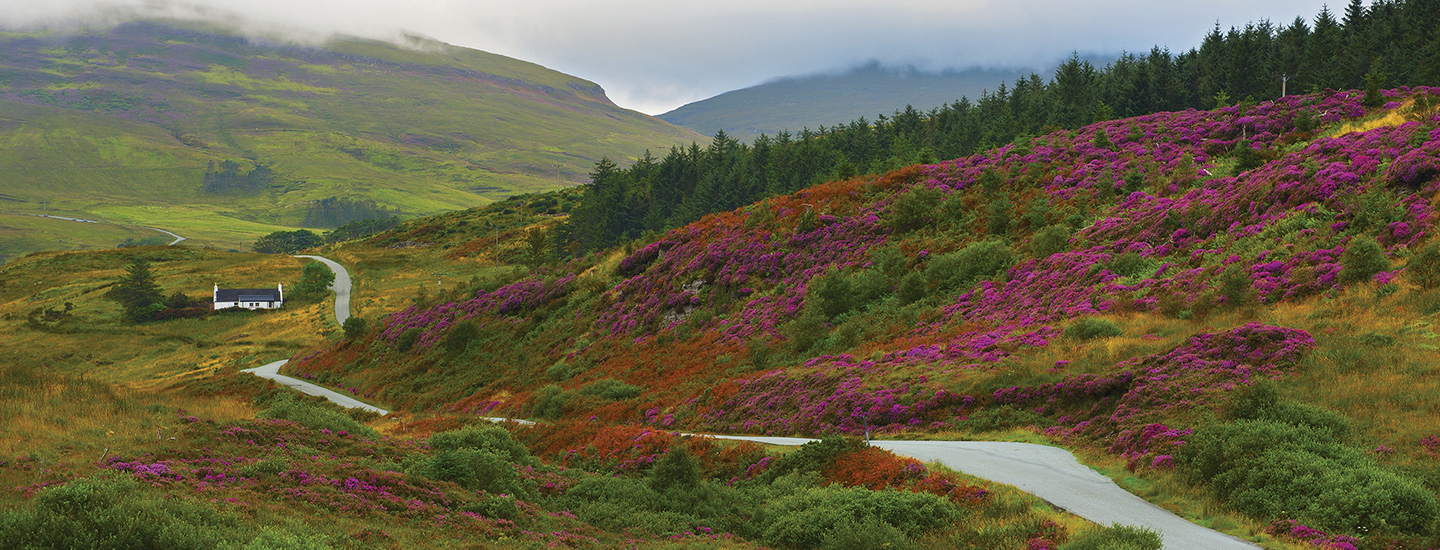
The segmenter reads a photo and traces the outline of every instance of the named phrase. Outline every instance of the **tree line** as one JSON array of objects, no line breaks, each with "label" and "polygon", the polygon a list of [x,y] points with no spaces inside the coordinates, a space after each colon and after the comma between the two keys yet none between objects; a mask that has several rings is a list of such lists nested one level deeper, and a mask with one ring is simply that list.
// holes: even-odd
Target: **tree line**
[{"label": "tree line", "polygon": [[789,193],[823,181],[885,171],[912,164],[967,156],[1021,139],[1110,119],[1192,108],[1210,109],[1244,100],[1259,100],[1325,89],[1355,89],[1440,83],[1440,0],[1378,0],[1367,7],[1359,0],[1352,0],[1339,15],[1325,8],[1311,21],[1298,17],[1286,26],[1264,20],[1222,32],[1218,24],[1197,47],[1176,55],[1158,46],[1143,54],[1127,53],[1101,68],[1074,55],[1058,67],[1048,82],[1035,74],[984,93],[975,101],[966,98],[923,112],[909,106],[871,121],[863,117],[846,124],[761,136],[747,145],[720,131],[708,146],[673,147],[660,159],[648,152],[626,169],[605,158],[595,165],[581,203],[553,234],[554,249],[576,255],[689,223],[709,213],[731,210],[770,196]]},{"label": "tree line", "polygon": [[225,160],[217,165],[212,160],[203,178],[202,187],[205,192],[216,194],[250,194],[257,193],[265,189],[274,181],[275,175],[272,169],[268,165],[262,164],[256,164],[248,173],[240,174],[240,164],[231,160]]}]

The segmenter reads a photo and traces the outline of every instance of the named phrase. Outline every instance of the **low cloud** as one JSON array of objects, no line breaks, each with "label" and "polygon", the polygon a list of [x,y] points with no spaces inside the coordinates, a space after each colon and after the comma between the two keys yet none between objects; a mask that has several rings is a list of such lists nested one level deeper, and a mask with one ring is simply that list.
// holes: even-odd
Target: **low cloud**
[{"label": "low cloud", "polygon": [[873,60],[889,66],[912,66],[931,71],[977,67],[1042,68],[1076,51],[1094,53],[1148,50],[1153,45],[1167,46],[1176,53],[1194,47],[1217,22],[1224,28],[1264,19],[1286,24],[1297,16],[1312,19],[1324,2],[1309,0],[1285,0],[1260,4],[1238,0],[1199,2],[1108,1],[872,0],[733,0],[725,3],[678,0],[486,0],[221,0],[167,1],[7,0],[0,9],[0,24],[9,27],[59,26],[78,20],[94,24],[136,17],[225,20],[247,32],[298,41],[319,41],[333,32],[389,40],[408,32],[537,63],[600,83],[617,104],[654,114],[683,104],[779,77],[840,69]]}]

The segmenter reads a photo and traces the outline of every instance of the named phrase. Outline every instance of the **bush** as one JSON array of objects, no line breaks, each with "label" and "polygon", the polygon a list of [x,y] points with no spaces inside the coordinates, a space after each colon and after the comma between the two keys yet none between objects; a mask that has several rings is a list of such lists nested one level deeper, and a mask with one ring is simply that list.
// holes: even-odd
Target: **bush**
[{"label": "bush", "polygon": [[849,518],[842,518],[824,539],[821,548],[825,550],[873,550],[877,549],[894,550],[905,550],[913,547],[903,532],[886,522],[879,520],[872,516],[867,516],[857,521]]},{"label": "bush", "polygon": [[452,355],[456,355],[464,351],[471,340],[475,339],[479,334],[479,329],[477,324],[472,320],[464,320],[453,325],[450,331],[446,336],[444,342],[447,352]]},{"label": "bush", "polygon": [[1410,534],[1430,534],[1440,507],[1435,496],[1421,485],[1380,466],[1368,454],[1340,445],[1330,433],[1310,427],[1267,420],[1245,420],[1231,424],[1211,425],[1196,430],[1176,452],[1175,461],[1196,481],[1208,481],[1216,497],[1235,509],[1256,518],[1291,517],[1320,529],[1362,534],[1388,525]]},{"label": "bush", "polygon": [[433,450],[459,450],[463,449],[484,450],[496,453],[506,460],[518,463],[535,463],[526,446],[515,440],[509,431],[500,426],[492,425],[468,426],[460,429],[437,433],[428,438],[428,443]]},{"label": "bush", "polygon": [[169,550],[206,549],[237,545],[245,540],[235,519],[188,498],[166,498],[143,491],[135,480],[127,476],[76,479],[39,492],[29,510],[0,511],[0,548],[75,550],[108,550],[120,548],[163,548]]},{"label": "bush", "polygon": [[772,482],[784,475],[799,472],[817,472],[831,465],[838,456],[863,446],[863,442],[853,442],[837,435],[828,435],[817,441],[813,441],[805,444],[795,451],[781,457],[773,462],[757,479],[763,482]]},{"label": "bush", "polygon": [[486,495],[477,501],[460,507],[460,511],[475,513],[486,517],[516,521],[521,517],[516,497],[508,495]]},{"label": "bush", "polygon": [[579,389],[578,393],[582,395],[589,395],[612,401],[632,398],[636,396],[642,391],[641,387],[625,383],[619,380],[611,378],[606,378],[591,383]]},{"label": "bush", "polygon": [[1339,275],[1339,281],[1343,284],[1367,280],[1376,274],[1389,268],[1390,263],[1381,244],[1372,237],[1365,235],[1357,235],[1349,242],[1340,258],[1341,268]]},{"label": "bush", "polygon": [[576,374],[578,369],[571,366],[564,361],[560,361],[551,366],[546,369],[546,376],[551,380],[557,382],[562,382],[570,379]]},{"label": "bush", "polygon": [[1061,550],[1160,550],[1162,546],[1162,537],[1154,531],[1145,528],[1113,524],[1108,527],[1101,527],[1084,533],[1074,538],[1067,544],[1060,547]]},{"label": "bush", "polygon": [[664,493],[675,489],[688,490],[698,486],[701,480],[698,462],[681,446],[674,446],[656,462],[651,472],[649,485],[655,492]]},{"label": "bush", "polygon": [[314,430],[327,429],[338,433],[340,432],[372,438],[378,437],[377,433],[369,427],[359,422],[342,412],[298,400],[288,394],[281,394],[269,402],[266,409],[257,414],[258,418],[280,419],[294,421]]},{"label": "bush", "polygon": [[862,523],[875,524],[884,522],[905,536],[914,536],[945,524],[956,515],[956,510],[942,498],[931,494],[889,490],[875,491],[863,488],[847,488],[828,486],[807,489],[771,501],[752,518],[752,528],[766,544],[796,548],[816,548],[833,538],[839,528],[853,527],[857,519]]},{"label": "bush", "polygon": [[927,285],[924,277],[919,271],[911,272],[901,278],[896,290],[896,296],[902,305],[907,305],[924,299],[928,293]]},{"label": "bush", "polygon": [[954,253],[941,255],[931,260],[925,272],[927,279],[941,290],[948,290],[968,287],[983,278],[991,277],[1004,273],[1017,260],[1014,252],[1002,242],[993,240],[969,244],[966,248]]},{"label": "bush", "polygon": [[299,534],[272,527],[267,527],[261,531],[259,535],[244,546],[244,550],[330,550],[330,546],[321,541],[317,535],[309,533]]},{"label": "bush", "polygon": [[1239,307],[1253,305],[1258,301],[1258,292],[1253,288],[1249,267],[1243,263],[1237,262],[1226,267],[1219,277],[1219,295],[1225,299],[1225,304],[1230,307]]},{"label": "bush", "polygon": [[1068,251],[1071,233],[1069,229],[1062,225],[1049,225],[1034,234],[1029,242],[1032,255],[1036,258],[1045,258],[1058,253]]},{"label": "bush", "polygon": [[1410,281],[1422,288],[1428,290],[1440,288],[1440,241],[1434,241],[1424,247],[1416,254],[1412,256],[1405,269]]},{"label": "bush", "polygon": [[346,319],[342,326],[345,338],[351,340],[358,340],[364,337],[368,328],[368,324],[365,319],[355,316],[351,316]]},{"label": "bush", "polygon": [[422,333],[421,327],[412,327],[402,332],[395,342],[396,348],[401,352],[408,352],[413,348],[416,341]]},{"label": "bush", "polygon": [[1146,262],[1144,258],[1139,254],[1135,252],[1127,252],[1112,258],[1107,267],[1112,272],[1121,277],[1131,277],[1139,275]]},{"label": "bush", "polygon": [[518,476],[515,464],[508,461],[499,453],[483,449],[464,448],[452,450],[442,450],[438,452],[413,473],[443,481],[449,481],[471,490],[481,490],[493,493],[524,496],[531,493]]},{"label": "bush", "polygon": [[930,224],[939,204],[944,197],[943,193],[937,190],[928,188],[922,184],[910,190],[897,196],[893,202],[888,218],[883,224],[898,233],[902,233],[918,229]]},{"label": "bush", "polygon": [[1231,400],[1225,408],[1226,416],[1234,420],[1262,420],[1278,422],[1293,426],[1306,427],[1321,431],[1338,441],[1348,436],[1351,428],[1348,419],[1332,411],[1311,405],[1282,402],[1279,397],[1277,384],[1273,381],[1265,378],[1259,378],[1251,385],[1237,389]]},{"label": "bush", "polygon": [[1066,337],[1081,340],[1088,340],[1113,337],[1122,335],[1123,331],[1110,320],[1088,317],[1076,321],[1065,328],[1062,334]]},{"label": "bush", "polygon": [[535,395],[532,416],[541,419],[556,419],[560,417],[566,404],[573,395],[569,392],[565,392],[557,385],[552,384],[540,388]]}]

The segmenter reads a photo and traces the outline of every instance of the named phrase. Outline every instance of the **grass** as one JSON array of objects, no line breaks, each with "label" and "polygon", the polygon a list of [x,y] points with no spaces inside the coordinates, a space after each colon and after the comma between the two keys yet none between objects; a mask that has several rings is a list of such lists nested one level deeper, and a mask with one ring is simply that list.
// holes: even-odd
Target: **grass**
[{"label": "grass", "polygon": [[[409,49],[358,39],[336,39],[325,47],[352,57],[333,57],[221,39],[226,30],[200,25],[146,24],[144,36],[131,29],[91,28],[58,48],[55,33],[10,33],[0,36],[0,52],[33,79],[14,82],[8,99],[0,99],[0,196],[7,210],[25,213],[63,210],[86,218],[107,217],[132,225],[161,227],[221,248],[241,248],[265,233],[300,226],[309,202],[333,196],[376,201],[408,216],[428,215],[487,204],[515,194],[558,189],[589,181],[587,173],[602,156],[621,161],[703,137],[649,117],[613,106],[595,84],[502,56],[420,40]],[[201,192],[201,180],[208,164],[228,160],[271,165],[278,176],[274,187],[252,197],[216,196]],[[43,239],[15,239],[22,251],[43,250]],[[180,209],[181,215],[166,215],[153,209]],[[190,61],[208,60],[199,68]]]}]

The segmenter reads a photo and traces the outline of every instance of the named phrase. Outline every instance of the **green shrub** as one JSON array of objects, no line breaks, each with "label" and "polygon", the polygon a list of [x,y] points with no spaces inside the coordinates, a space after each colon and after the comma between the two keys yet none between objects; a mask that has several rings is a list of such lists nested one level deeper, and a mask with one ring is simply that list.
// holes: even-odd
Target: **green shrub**
[{"label": "green shrub", "polygon": [[471,490],[482,490],[492,493],[514,495],[527,495],[531,492],[518,475],[515,464],[506,460],[501,454],[491,450],[474,449],[440,450],[419,468],[411,473],[442,481],[449,481]]},{"label": "green shrub", "polygon": [[639,386],[628,384],[614,378],[606,378],[591,383],[579,389],[578,393],[582,395],[590,395],[613,401],[629,399],[638,395],[643,389]]},{"label": "green shrub", "polygon": [[1037,258],[1045,258],[1058,253],[1068,251],[1071,234],[1069,229],[1062,225],[1049,225],[1034,234],[1029,242],[1032,255]]},{"label": "green shrub", "polygon": [[190,498],[167,498],[142,490],[132,477],[77,478],[62,485],[45,489],[36,496],[29,509],[17,511],[0,511],[0,548],[72,550],[96,550],[156,548],[180,550],[237,546],[245,540],[236,520]]},{"label": "green shrub", "polygon": [[928,188],[921,184],[904,193],[899,194],[893,202],[888,217],[881,223],[898,233],[902,233],[918,229],[932,223],[938,205],[944,197],[943,193],[937,190]]},{"label": "green shrub", "polygon": [[913,548],[905,534],[887,522],[879,520],[872,516],[867,516],[857,521],[850,518],[841,518],[825,537],[821,546],[822,550],[905,550]]},{"label": "green shrub", "polygon": [[402,332],[395,342],[396,348],[401,352],[407,352],[412,349],[416,341],[423,332],[420,327],[412,327]]},{"label": "green shrub", "polygon": [[1344,417],[1329,410],[1307,404],[1287,403],[1280,400],[1277,385],[1274,381],[1264,378],[1259,378],[1251,385],[1237,389],[1225,409],[1226,417],[1235,420],[1263,420],[1284,423],[1292,426],[1307,427],[1323,432],[1337,441],[1342,440],[1349,435],[1351,429],[1350,422]]},{"label": "green shrub", "polygon": [[543,419],[555,419],[560,417],[566,404],[573,395],[569,392],[565,392],[557,385],[551,384],[536,390],[532,412],[532,417]]},{"label": "green shrub", "polygon": [[459,510],[477,514],[487,517],[515,521],[520,518],[520,511],[515,497],[510,495],[496,495],[486,494],[480,500],[462,506]]},{"label": "green shrub", "polygon": [[342,326],[345,338],[351,340],[358,340],[364,337],[368,328],[368,323],[364,318],[352,316],[346,319]]},{"label": "green shrub", "polygon": [[1320,529],[1362,534],[1388,525],[1408,534],[1430,534],[1440,507],[1434,495],[1417,483],[1379,465],[1366,453],[1340,445],[1329,432],[1310,427],[1268,420],[1245,420],[1229,424],[1211,425],[1197,429],[1176,452],[1175,460],[1194,481],[1208,481],[1216,497],[1236,510],[1256,518],[1290,517]]},{"label": "green shrub", "polygon": [[1146,262],[1144,258],[1139,254],[1133,251],[1121,254],[1112,258],[1106,267],[1112,272],[1121,277],[1133,277],[1140,273]]},{"label": "green shrub", "polygon": [[531,463],[533,459],[525,446],[514,439],[512,434],[502,427],[494,425],[484,425],[480,426],[467,426],[463,428],[434,434],[428,439],[428,443],[433,450],[459,450],[463,449],[486,450],[496,453],[506,460],[519,463]]},{"label": "green shrub", "polygon": [[796,472],[819,471],[832,464],[837,456],[863,446],[863,442],[848,440],[838,435],[827,435],[818,441],[814,441],[804,444],[798,449],[777,459],[756,479],[766,482],[772,482],[782,476]]},{"label": "green shrub", "polygon": [[546,369],[546,376],[551,380],[558,382],[562,382],[568,380],[577,374],[577,370],[570,365],[563,361],[559,361]]},{"label": "green shrub", "polygon": [[1433,241],[1411,257],[1405,269],[1410,281],[1422,288],[1427,290],[1440,288],[1440,241]]},{"label": "green shrub", "polygon": [[466,350],[467,345],[474,339],[479,336],[479,326],[472,320],[463,320],[453,325],[443,341],[447,352],[452,355],[456,355]]},{"label": "green shrub", "polygon": [[327,429],[333,432],[345,432],[349,434],[373,438],[379,437],[374,430],[342,412],[321,406],[301,401],[288,394],[281,394],[269,402],[266,409],[257,414],[258,418],[280,419],[294,421],[314,430]]},{"label": "green shrub", "polygon": [[1014,264],[1016,257],[1013,251],[1003,242],[992,240],[973,243],[958,252],[938,256],[931,260],[925,271],[926,278],[941,290],[949,290],[968,287],[981,279],[1002,274]]},{"label": "green shrub", "polygon": [[1390,263],[1381,244],[1372,237],[1365,235],[1358,235],[1349,242],[1340,258],[1341,268],[1339,279],[1342,284],[1366,280],[1378,273],[1389,268]]},{"label": "green shrub", "polygon": [[1085,532],[1060,547],[1061,550],[1160,550],[1162,546],[1162,538],[1157,532],[1141,527],[1126,526],[1118,524],[1113,524],[1108,527],[1103,527]]},{"label": "green shrub", "polygon": [[1009,231],[1013,224],[1011,219],[1014,206],[1011,201],[1003,197],[1000,197],[991,201],[987,209],[988,213],[988,218],[987,231],[989,235],[1000,236],[1006,235]]},{"label": "green shrub", "polygon": [[1258,292],[1254,289],[1250,274],[1250,267],[1242,263],[1238,262],[1228,265],[1222,272],[1219,278],[1219,295],[1225,299],[1225,304],[1230,307],[1239,307],[1253,305],[1258,301]]},{"label": "green shrub", "polygon": [[770,501],[751,520],[752,528],[766,544],[794,548],[814,548],[822,546],[828,538],[832,538],[838,528],[853,526],[856,522],[869,523],[884,522],[906,536],[914,536],[948,523],[957,513],[947,500],[931,494],[889,490],[875,491],[863,488],[847,488],[827,486],[808,489]]},{"label": "green shrub", "polygon": [[928,292],[927,285],[925,278],[920,272],[916,271],[907,274],[901,278],[896,290],[896,296],[902,305],[907,305],[921,300],[926,297]]},{"label": "green shrub", "polygon": [[1088,340],[1113,337],[1122,335],[1123,331],[1111,321],[1104,319],[1087,317],[1078,320],[1065,327],[1063,334],[1066,337],[1081,340]]},{"label": "green shrub", "polygon": [[655,463],[650,475],[650,487],[657,492],[663,493],[676,489],[684,490],[693,488],[699,485],[701,479],[698,462],[681,445],[671,448],[662,458]]}]

